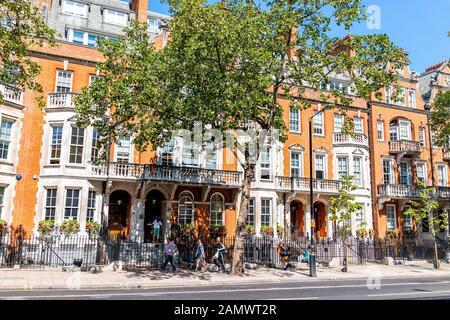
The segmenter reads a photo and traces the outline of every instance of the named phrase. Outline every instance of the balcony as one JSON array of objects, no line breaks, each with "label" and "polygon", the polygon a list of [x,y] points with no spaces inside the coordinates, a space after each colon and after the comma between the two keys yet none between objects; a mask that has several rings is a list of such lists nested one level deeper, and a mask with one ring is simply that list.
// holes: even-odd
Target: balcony
[{"label": "balcony", "polygon": [[438,186],[439,187],[435,187],[435,196],[439,199],[449,199],[450,197],[450,187],[446,187]]},{"label": "balcony", "polygon": [[4,101],[12,103],[19,105],[23,105],[23,92],[22,90],[10,85],[0,83],[0,91],[3,95]]},{"label": "balcony", "polygon": [[[111,163],[109,165],[109,176],[111,179],[140,180],[178,183],[185,184],[195,184],[218,185],[230,187],[240,187],[242,182],[241,177],[241,172],[198,168],[193,167],[167,166],[148,164]],[[90,165],[89,175],[105,179],[108,174],[108,165],[104,164],[98,165]]]},{"label": "balcony", "polygon": [[420,142],[416,141],[406,140],[400,140],[392,141],[393,140],[389,141],[390,152],[393,153],[398,153],[415,154],[420,154],[421,150]]},{"label": "balcony", "polygon": [[347,133],[334,133],[333,136],[333,145],[339,146],[340,145],[354,145],[366,147],[368,146],[368,139],[366,135],[358,133],[351,134]]},{"label": "balcony", "polygon": [[52,93],[47,95],[47,109],[74,109],[75,106],[73,102],[75,97],[79,95],[80,94],[72,93]]},{"label": "balcony", "polygon": [[[276,179],[276,188],[280,190],[300,192],[310,192],[310,179],[305,177],[287,177],[277,176]],[[317,179],[313,179],[313,188],[314,192],[329,193],[338,194],[343,182],[337,180]]]},{"label": "balcony", "polygon": [[420,190],[417,187],[409,185],[393,184],[381,184],[383,185],[378,185],[378,196],[380,197],[399,198],[419,198],[419,194]]}]

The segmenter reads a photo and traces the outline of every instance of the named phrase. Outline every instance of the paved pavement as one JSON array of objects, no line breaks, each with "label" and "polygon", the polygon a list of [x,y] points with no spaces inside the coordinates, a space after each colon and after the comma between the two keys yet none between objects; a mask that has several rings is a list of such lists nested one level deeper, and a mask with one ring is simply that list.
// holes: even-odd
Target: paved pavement
[{"label": "paved pavement", "polygon": [[279,284],[284,285],[290,282],[304,282],[311,283],[320,281],[331,280],[369,279],[374,282],[385,279],[419,278],[428,277],[446,277],[450,280],[450,264],[442,264],[441,269],[434,271],[432,264],[424,262],[415,262],[404,265],[390,266],[375,264],[368,264],[364,266],[349,266],[349,273],[341,273],[341,267],[332,268],[318,267],[317,272],[317,278],[309,278],[309,268],[303,264],[299,267],[286,271],[278,269],[261,268],[254,270],[250,270],[242,276],[236,276],[215,272],[208,272],[198,273],[188,270],[179,269],[175,273],[171,271],[163,272],[152,270],[130,271],[114,271],[106,269],[102,273],[60,271],[62,269],[48,270],[28,270],[0,269],[0,291],[7,290],[67,289],[72,290],[84,289],[155,288],[212,286],[262,284]]},{"label": "paved pavement", "polygon": [[365,300],[406,299],[441,299],[450,300],[450,280],[448,276],[429,277],[420,276],[415,278],[382,279],[379,283],[369,283],[365,279],[318,280],[313,282],[303,282],[265,283],[241,285],[210,285],[163,288],[119,289],[99,289],[69,290],[65,289],[55,290],[0,291],[0,300],[31,300],[126,300],[195,300],[199,301],[224,300],[244,301],[249,300]]}]

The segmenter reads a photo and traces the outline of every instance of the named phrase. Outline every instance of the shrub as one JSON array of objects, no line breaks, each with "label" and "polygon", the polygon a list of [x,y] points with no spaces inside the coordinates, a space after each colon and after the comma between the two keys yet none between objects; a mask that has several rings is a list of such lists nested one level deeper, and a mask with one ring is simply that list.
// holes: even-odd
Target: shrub
[{"label": "shrub", "polygon": [[245,234],[249,236],[257,234],[256,233],[256,231],[255,226],[247,224],[244,226]]},{"label": "shrub", "polygon": [[271,237],[273,236],[273,228],[270,226],[262,226],[261,229],[261,233],[266,236]]},{"label": "shrub", "polygon": [[40,221],[38,227],[38,232],[39,232],[41,236],[46,236],[52,233],[55,229],[55,221],[53,220],[42,220],[44,221]]},{"label": "shrub", "polygon": [[86,231],[88,231],[91,236],[96,236],[100,233],[102,226],[103,225],[99,223],[94,221],[87,221],[86,224]]},{"label": "shrub", "polygon": [[64,220],[61,224],[60,229],[64,234],[64,235],[68,237],[75,234],[79,232],[80,226],[78,221],[76,220]]},{"label": "shrub", "polygon": [[7,222],[5,220],[1,219],[0,220],[0,236],[1,236],[7,233]]}]

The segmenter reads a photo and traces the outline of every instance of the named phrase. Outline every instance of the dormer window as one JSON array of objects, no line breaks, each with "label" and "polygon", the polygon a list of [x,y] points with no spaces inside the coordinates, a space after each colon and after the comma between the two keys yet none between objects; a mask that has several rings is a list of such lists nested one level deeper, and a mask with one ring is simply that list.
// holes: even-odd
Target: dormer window
[{"label": "dormer window", "polygon": [[87,18],[88,10],[89,5],[81,2],[72,1],[68,0],[64,0],[62,3],[62,13],[76,16],[84,18]]},{"label": "dormer window", "polygon": [[105,9],[103,10],[104,22],[106,23],[117,24],[115,25],[126,26],[127,24],[128,18],[128,14],[123,12],[113,10],[109,9]]}]

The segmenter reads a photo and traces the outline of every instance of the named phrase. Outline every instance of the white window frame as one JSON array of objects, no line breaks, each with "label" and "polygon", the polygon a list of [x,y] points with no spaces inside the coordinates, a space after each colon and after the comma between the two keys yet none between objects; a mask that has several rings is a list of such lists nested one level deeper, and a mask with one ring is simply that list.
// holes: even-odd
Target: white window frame
[{"label": "white window frame", "polygon": [[354,225],[359,228],[363,223],[367,222],[366,220],[365,211],[365,207],[364,203],[357,203],[355,204],[361,205],[360,211],[359,209],[355,214],[355,223]]},{"label": "white window frame", "polygon": [[[354,117],[353,122],[354,120],[354,133],[364,134],[364,119],[360,117]],[[357,124],[358,122],[358,126]],[[357,129],[358,127],[358,131]]]},{"label": "white window frame", "polygon": [[[416,176],[418,181],[421,179],[419,178],[423,178],[423,181],[426,185],[427,183],[427,166],[426,162],[416,162]],[[423,177],[419,177],[419,167],[422,167],[423,169]]]},{"label": "white window frame", "polygon": [[[411,123],[408,121],[402,120],[398,120],[398,139],[401,140],[411,140]],[[407,135],[406,137],[402,136],[402,129],[401,131],[402,125],[404,125],[406,124],[407,131]]]},{"label": "white window frame", "polygon": [[[54,93],[70,93],[72,92],[73,82],[73,73],[72,71],[60,70],[56,70],[56,74],[55,89]],[[57,90],[59,82],[60,83],[61,83],[60,87],[62,87],[66,88],[68,87],[63,85],[67,83],[65,83],[60,79],[64,79],[65,78],[61,76],[64,74],[70,75],[70,85],[68,88],[70,89],[67,91],[62,91],[58,92]]]},{"label": "white window frame", "polygon": [[[193,223],[195,218],[194,205],[194,198],[193,194],[189,191],[186,190],[181,192],[179,196],[178,207],[178,214],[177,219],[179,224],[189,223]],[[181,201],[185,198],[189,198],[189,200],[193,203],[189,204],[182,204]],[[191,211],[190,212],[190,216],[186,214],[186,209]],[[183,215],[181,211],[183,205],[184,210]]]},{"label": "white window frame", "polygon": [[208,169],[218,169],[219,163],[219,154],[215,143],[211,141],[206,141],[206,146],[204,151],[205,155],[205,168]]},{"label": "white window frame", "polygon": [[[319,152],[315,152],[314,155],[314,178],[319,179],[327,179],[327,155],[324,153]],[[317,173],[316,175],[317,169],[317,157],[322,157],[323,159],[323,172],[324,170],[323,176],[324,174],[323,178],[317,178]]]},{"label": "white window frame", "polygon": [[[3,155],[0,155],[0,160],[7,161],[11,161],[12,156],[11,154],[12,150],[12,146],[14,134],[15,120],[9,118],[1,117],[0,120],[0,140],[5,147],[4,149],[6,152],[6,157],[3,157]],[[7,124],[5,123],[10,123],[11,125],[8,129],[8,127],[3,128],[3,124]]]},{"label": "white window frame", "polygon": [[[119,136],[118,138],[118,142],[115,146],[114,151],[115,149],[115,154],[114,156],[115,162],[119,162],[118,160],[119,159],[118,154],[119,156],[119,149],[122,148],[123,148],[123,144],[121,142],[122,138],[124,138],[128,137],[129,139],[129,148],[128,153],[129,151],[127,162],[121,161],[120,162],[123,163],[131,163],[132,161],[132,157],[133,149],[132,140],[130,136]],[[125,149],[120,149],[123,150]]]},{"label": "white window frame", "polygon": [[[88,192],[87,202],[86,217],[86,221],[95,221],[96,213],[96,208],[97,200],[96,202],[97,194],[96,190],[92,189],[89,189]],[[90,196],[93,195],[93,198]]]},{"label": "white window frame", "polygon": [[300,110],[297,108],[290,107],[289,114],[289,129],[291,132],[300,133],[301,131],[301,118]]},{"label": "white window frame", "polygon": [[400,106],[406,106],[406,98],[405,89],[402,87],[401,86],[398,90],[397,95],[397,100],[399,100],[395,103]]},{"label": "white window frame", "polygon": [[[225,225],[225,199],[222,193],[217,192],[213,194],[212,194],[210,198],[210,225]],[[222,200],[220,202],[223,208],[219,211],[214,209],[213,206],[213,199],[214,197],[218,197]],[[220,222],[222,223],[216,223],[219,222],[218,217],[213,221],[213,213],[221,215],[220,216]],[[215,201],[214,203],[220,203],[216,201]]]},{"label": "white window frame", "polygon": [[[399,165],[399,184],[411,186],[409,185],[412,185],[412,177],[411,166],[409,162],[407,161],[401,161]],[[402,175],[402,165],[406,165],[406,183],[402,183],[402,177],[404,177],[404,175]]]},{"label": "white window frame", "polygon": [[[69,149],[69,159],[68,163],[73,164],[83,164],[84,160],[85,143],[86,133],[86,129],[84,128],[79,128],[75,126],[71,126],[70,142]],[[77,139],[77,143],[75,144],[72,143],[73,138],[74,130],[78,131]],[[79,162],[76,161],[77,159],[81,154],[81,161]],[[70,161],[72,160],[71,158],[73,154],[75,157],[75,161]],[[82,143],[80,145],[78,139],[82,139]],[[72,148],[75,148],[75,153],[72,153]],[[78,134],[82,131],[82,135]]]},{"label": "white window frame", "polygon": [[200,152],[200,148],[198,144],[193,141],[189,139],[184,139],[183,143],[182,148],[181,160],[182,166],[197,167],[201,166],[200,165],[200,158],[199,156]]},{"label": "white window frame", "polygon": [[[387,158],[382,158],[382,168],[383,180],[383,184],[394,184],[394,168],[393,159]],[[388,169],[389,167],[389,172],[386,174],[384,171],[385,166],[385,162],[388,162],[389,164]],[[389,177],[389,181],[386,181],[385,176],[388,175]]]},{"label": "white window frame", "polygon": [[405,205],[403,208],[403,231],[408,231],[413,230],[413,221],[412,217],[405,214],[406,210],[410,207],[409,205]]},{"label": "white window frame", "polygon": [[345,122],[345,118],[344,115],[335,113],[337,114],[334,114],[334,133],[341,133],[342,131],[342,127],[343,127]]},{"label": "white window frame", "polygon": [[[313,123],[314,125],[314,127],[313,134],[317,136],[323,136],[325,135],[324,120],[324,112],[320,112],[320,113],[315,114]],[[315,110],[314,112],[316,112]]]},{"label": "white window frame", "polygon": [[[62,123],[56,123],[50,125],[50,139],[49,158],[49,164],[59,165],[61,164],[62,156],[63,143],[64,131],[64,127]],[[59,144],[58,141],[59,140],[55,140],[57,143],[54,143],[54,137],[53,136],[55,128],[60,128],[60,135]],[[59,148],[59,157],[56,158],[52,157],[52,155],[54,147],[56,151],[58,146]]]},{"label": "white window frame", "polygon": [[[384,141],[384,121],[382,120],[378,120],[377,123],[377,137],[378,141]],[[381,136],[380,138],[380,134],[381,132]]]},{"label": "white window frame", "polygon": [[[438,179],[438,185],[443,187],[447,187],[448,186],[448,182],[447,167],[445,164],[439,164],[437,165]],[[441,171],[442,175],[440,174],[440,170],[443,170]]]},{"label": "white window frame", "polygon": [[[253,197],[250,197],[248,203],[248,211],[246,220],[246,224],[250,225],[255,226],[255,200],[257,200]],[[251,222],[249,218],[251,218],[252,221]]]},{"label": "white window frame", "polygon": [[[353,159],[353,176],[355,177],[354,181],[356,185],[360,187],[364,185],[363,170],[363,157],[361,156],[354,156]],[[358,161],[359,165],[359,182],[356,175],[357,171],[354,169],[358,168],[355,166],[355,162]]]},{"label": "white window frame", "polygon": [[4,203],[6,191],[7,187],[4,185],[0,185],[0,218],[2,218],[3,217]]},{"label": "white window frame", "polygon": [[[56,187],[47,187],[49,188],[45,188],[45,200],[43,213],[44,215],[43,220],[52,220],[56,220],[56,205],[57,201],[58,191]],[[53,217],[48,216],[47,211],[52,211],[53,209]]]},{"label": "white window frame", "polygon": [[[295,176],[298,177],[302,177],[303,175],[302,165],[303,161],[303,152],[295,149],[290,149],[290,175],[291,177]],[[298,167],[293,166],[293,154],[298,155]],[[297,175],[293,175],[293,170],[298,170],[298,174]]]},{"label": "white window frame", "polygon": [[[397,219],[396,206],[393,204],[386,204],[386,224],[387,230],[397,229]],[[388,208],[393,208],[393,211],[390,213],[393,213],[393,218],[391,217],[389,217],[390,212],[389,212]],[[390,220],[393,220],[393,228],[392,225],[390,227]]]},{"label": "white window frame", "polygon": [[[337,158],[337,180],[339,180],[343,181],[345,179],[342,177],[350,175],[349,174],[349,158],[348,156],[338,155]],[[342,169],[342,164],[345,164],[345,171],[343,170]]]},{"label": "white window frame", "polygon": [[[147,26],[148,32],[155,33],[159,33],[160,31],[159,20],[157,18],[149,17],[147,20]],[[154,21],[154,26],[151,27],[150,21]]]},{"label": "white window frame", "polygon": [[[261,226],[271,226],[272,224],[272,198],[261,198]],[[269,217],[268,222],[268,223],[263,222],[265,219],[262,218],[267,216]],[[266,212],[268,209],[268,214],[266,214]],[[268,206],[267,204],[268,202]]]},{"label": "white window frame", "polygon": [[[127,26],[129,18],[129,14],[125,12],[122,11],[105,8],[104,10],[103,8],[103,22],[105,23],[122,26]],[[122,17],[119,19],[117,18]]]},{"label": "white window frame", "polygon": [[426,140],[425,136],[426,138],[425,128],[421,126],[420,128],[419,126],[419,142],[422,147],[426,147]]},{"label": "white window frame", "polygon": [[[271,180],[272,176],[272,148],[269,146],[264,146],[261,151],[260,160],[260,180]],[[268,176],[267,178],[263,178],[263,176]]]},{"label": "white window frame", "polygon": [[[81,193],[82,190],[79,188],[70,188],[70,187],[65,189],[64,205],[63,220],[79,220],[80,211]],[[75,198],[76,197],[72,197],[71,203],[69,206],[67,205],[68,195],[69,191],[76,192],[77,190],[78,194],[78,197],[76,206],[75,207],[73,202]],[[73,214],[67,215],[66,212],[67,209],[71,210],[76,210],[76,217],[73,216]]]},{"label": "white window frame", "polygon": [[[61,6],[61,13],[78,17],[83,18],[87,18],[89,9],[89,5],[85,3],[80,2],[71,0],[63,0]],[[82,6],[84,9],[84,13],[82,13],[82,9],[74,10],[69,10],[77,7],[77,6],[81,8]]]},{"label": "white window frame", "polygon": [[409,91],[408,89],[408,106],[411,108],[416,108],[416,95],[415,91],[410,89]]},{"label": "white window frame", "polygon": [[390,86],[385,88],[385,103],[390,104],[392,103],[392,93],[393,91],[392,86]]}]

